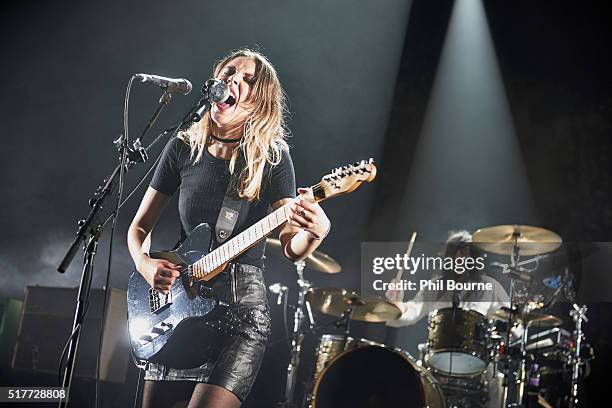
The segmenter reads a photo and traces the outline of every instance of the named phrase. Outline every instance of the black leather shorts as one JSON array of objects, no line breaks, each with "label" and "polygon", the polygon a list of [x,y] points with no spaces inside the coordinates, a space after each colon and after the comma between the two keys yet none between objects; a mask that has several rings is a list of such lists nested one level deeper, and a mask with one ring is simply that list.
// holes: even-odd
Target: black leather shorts
[{"label": "black leather shorts", "polygon": [[215,292],[226,299],[230,306],[226,314],[219,322],[226,327],[228,334],[218,348],[218,353],[214,353],[215,357],[210,358],[198,367],[185,369],[176,369],[157,363],[150,363],[146,369],[145,380],[188,380],[213,384],[223,387],[235,394],[243,402],[250,391],[263,359],[267,341],[270,334],[271,323],[265,283],[262,269],[255,266],[243,264],[231,264],[224,272],[214,279]]}]

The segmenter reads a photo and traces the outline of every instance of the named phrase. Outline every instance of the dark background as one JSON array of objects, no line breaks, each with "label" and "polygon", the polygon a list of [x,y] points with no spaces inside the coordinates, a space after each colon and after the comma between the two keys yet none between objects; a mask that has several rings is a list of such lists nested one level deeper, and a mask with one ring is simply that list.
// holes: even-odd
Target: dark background
[{"label": "dark background", "polygon": [[[115,7],[104,2],[20,3],[6,7],[0,27],[2,34],[4,92],[1,101],[4,142],[2,153],[1,281],[0,296],[22,299],[25,285],[78,286],[80,263],[78,257],[65,275],[54,272],[76,229],[75,221],[87,215],[87,199],[116,163],[111,141],[121,132],[123,97],[129,76],[137,71],[191,79],[196,90],[209,75],[214,61],[233,49],[245,46],[261,49],[276,66],[289,98],[292,153],[299,185],[311,185],[332,167],[372,156],[379,162],[379,175],[375,183],[323,205],[333,223],[332,232],[321,248],[342,263],[343,274],[332,276],[306,271],[315,286],[359,288],[359,255],[361,241],[406,241],[414,229],[427,241],[444,241],[447,230],[511,223],[529,223],[549,228],[570,242],[610,241],[612,226],[611,192],[612,164],[610,73],[610,14],[603,4],[564,2],[483,2],[496,67],[489,70],[500,78],[495,92],[504,96],[494,112],[479,112],[481,98],[468,93],[449,97],[436,79],[441,65],[449,67],[475,58],[469,53],[443,51],[455,2],[400,1],[372,2],[279,2],[265,0],[233,4],[188,1],[178,4],[125,2]],[[283,336],[281,311],[271,296],[274,331],[271,345],[248,406],[268,406],[281,398],[288,352]],[[585,296],[591,318],[586,330],[597,354],[587,386],[592,407],[606,376],[604,363],[610,359],[609,335],[612,307]],[[138,204],[139,192],[121,214],[113,256],[111,286],[124,289],[132,266],[124,244],[125,231]],[[393,331],[378,325],[355,324],[355,336],[396,343],[414,353],[417,342],[424,340],[424,325]],[[131,135],[136,135],[149,117],[161,92],[154,87],[135,85],[129,109]],[[475,145],[453,136],[472,132],[440,114],[461,106],[474,108],[468,122],[482,125],[477,157],[470,154]],[[154,248],[170,247],[178,237],[176,210],[169,208],[154,233]],[[188,96],[176,95],[158,122],[157,131],[175,123],[197,97],[196,91]],[[267,284],[280,281],[294,289],[291,263],[268,258]],[[97,258],[94,287],[103,285],[108,235]],[[611,282],[605,264],[589,282],[608,287]],[[127,184],[133,185],[145,169],[132,170]],[[473,89],[485,88],[491,83],[474,76]],[[134,370],[124,393],[128,397],[136,375]],[[306,349],[316,342],[310,337]]]}]

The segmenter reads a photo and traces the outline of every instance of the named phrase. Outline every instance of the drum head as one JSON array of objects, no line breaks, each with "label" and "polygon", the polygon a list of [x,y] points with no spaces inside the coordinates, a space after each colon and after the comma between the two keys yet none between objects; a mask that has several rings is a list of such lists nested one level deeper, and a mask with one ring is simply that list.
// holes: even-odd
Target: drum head
[{"label": "drum head", "polygon": [[478,357],[462,352],[437,352],[426,357],[426,364],[430,367],[441,372],[453,375],[471,375],[479,373],[486,369],[486,363]]},{"label": "drum head", "polygon": [[427,405],[425,401],[425,393],[421,380],[421,376],[407,357],[387,348],[374,346],[366,346],[344,352],[328,365],[319,378],[314,389],[313,408],[407,408],[416,407],[421,408]]}]

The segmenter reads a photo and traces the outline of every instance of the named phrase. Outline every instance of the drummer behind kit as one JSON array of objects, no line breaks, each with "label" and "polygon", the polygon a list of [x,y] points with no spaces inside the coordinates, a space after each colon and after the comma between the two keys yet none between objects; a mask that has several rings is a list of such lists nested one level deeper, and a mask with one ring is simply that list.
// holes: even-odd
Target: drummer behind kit
[{"label": "drummer behind kit", "polygon": [[[498,382],[495,371],[491,369],[491,357],[495,346],[491,340],[493,327],[488,317],[500,308],[509,304],[509,297],[500,283],[494,279],[477,271],[459,275],[452,271],[445,271],[436,282],[452,279],[456,279],[464,282],[486,282],[494,290],[480,291],[464,290],[460,291],[446,290],[434,291],[428,290],[419,291],[413,300],[403,303],[394,291],[387,292],[387,297],[395,302],[403,311],[401,318],[388,323],[389,326],[398,327],[413,324],[429,314],[427,343],[420,346],[422,364],[429,370],[440,384],[445,394],[447,405],[454,407],[471,407],[500,406],[499,396],[500,392],[492,385]],[[459,231],[451,234],[446,242],[444,256],[453,258],[466,257],[475,257],[474,249],[471,245],[472,237],[468,231]]]},{"label": "drummer behind kit", "polygon": [[[560,327],[563,323],[562,318],[540,311],[546,305],[529,283],[540,258],[560,247],[561,239],[557,234],[539,227],[503,225],[480,229],[469,239],[465,235],[457,241],[466,241],[489,253],[510,257],[509,264],[497,264],[510,279],[510,296],[506,295],[500,284],[499,298],[483,299],[487,304],[475,310],[468,308],[479,302],[462,302],[453,295],[445,308],[440,300],[435,310],[429,310],[427,342],[419,348],[421,355],[420,361],[399,348],[351,336],[350,324],[353,320],[399,326],[410,321],[405,316],[409,308],[393,293],[387,294],[391,301],[363,297],[354,290],[338,288],[315,288],[302,276],[305,266],[324,273],[339,273],[342,267],[329,256],[317,251],[304,261],[296,263],[299,292],[294,311],[291,354],[284,400],[278,407],[299,407],[294,401],[297,372],[302,356],[302,343],[306,334],[320,327],[314,322],[312,310],[338,318],[336,325],[344,332],[323,334],[320,338],[312,362],[314,366],[310,378],[306,379],[307,388],[303,406],[314,408],[468,408],[479,407],[512,408],[576,408],[581,406],[580,386],[588,359],[585,352],[590,350],[582,331],[582,322],[587,322],[586,307],[573,304],[572,317],[575,329],[572,333]],[[281,255],[280,243],[269,239],[269,249]],[[287,289],[279,284],[270,286],[281,296]],[[571,283],[567,275],[557,283],[557,289]],[[415,232],[408,248],[409,255],[416,237]],[[521,255],[535,257],[520,261]],[[554,296],[560,296],[561,290],[555,290]],[[395,278],[401,280],[401,270]],[[411,323],[418,319],[414,314]]]}]

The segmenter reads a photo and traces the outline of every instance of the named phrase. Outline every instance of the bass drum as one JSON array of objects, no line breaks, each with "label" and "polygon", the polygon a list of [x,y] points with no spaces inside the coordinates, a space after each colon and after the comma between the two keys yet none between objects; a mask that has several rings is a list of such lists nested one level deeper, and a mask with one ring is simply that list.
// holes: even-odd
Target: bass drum
[{"label": "bass drum", "polygon": [[317,379],[313,391],[312,408],[446,408],[445,400],[440,388],[429,372],[417,365],[411,356],[403,351],[382,346],[370,345],[345,351],[329,363]]}]

